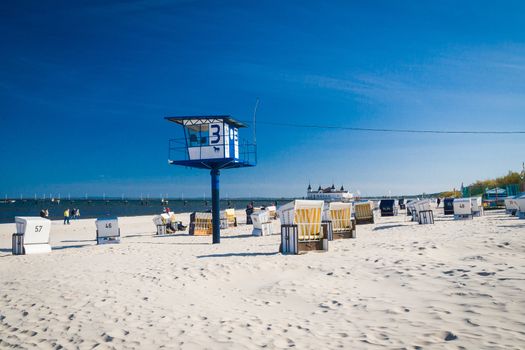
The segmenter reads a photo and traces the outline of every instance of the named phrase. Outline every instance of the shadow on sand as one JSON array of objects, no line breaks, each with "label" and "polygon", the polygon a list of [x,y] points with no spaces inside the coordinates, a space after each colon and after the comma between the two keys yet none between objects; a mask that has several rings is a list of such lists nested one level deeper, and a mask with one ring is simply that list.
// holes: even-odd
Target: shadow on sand
[{"label": "shadow on sand", "polygon": [[87,240],[63,240],[59,242],[65,243],[69,243],[84,242],[93,242],[97,240],[95,239],[91,239]]},{"label": "shadow on sand", "polygon": [[241,257],[254,256],[271,256],[275,255],[280,254],[279,252],[275,252],[261,253],[256,252],[252,253],[229,253],[219,254],[201,255],[196,257],[199,258],[217,258],[237,256]]},{"label": "shadow on sand", "polygon": [[389,225],[379,226],[374,228],[373,231],[389,229],[399,227],[403,227],[406,225],[400,224],[391,224],[393,225]]},{"label": "shadow on sand", "polygon": [[[90,246],[94,246],[94,244],[83,244],[81,245],[66,245],[62,246],[52,247],[52,251],[57,250],[62,250],[71,248],[74,249],[86,247]],[[93,242],[92,240],[91,242]]]},{"label": "shadow on sand", "polygon": [[223,236],[221,236],[221,239],[240,238],[242,238],[253,237],[253,235],[251,234],[241,234],[239,235]]}]

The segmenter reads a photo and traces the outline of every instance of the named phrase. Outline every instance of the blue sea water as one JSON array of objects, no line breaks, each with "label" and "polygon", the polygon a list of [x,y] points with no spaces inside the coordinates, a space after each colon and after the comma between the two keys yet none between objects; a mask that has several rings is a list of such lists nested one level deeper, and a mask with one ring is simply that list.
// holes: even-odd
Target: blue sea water
[{"label": "blue sea water", "polygon": [[[80,218],[95,218],[109,216],[127,216],[150,215],[161,213],[165,207],[169,207],[171,211],[176,213],[211,210],[211,200],[206,201],[202,200],[169,200],[168,204],[162,204],[160,199],[142,200],[101,200],[103,199],[91,200],[80,199],[72,200],[61,200],[59,204],[50,200],[31,200],[17,200],[13,203],[8,203],[0,202],[0,223],[10,223],[14,222],[16,216],[39,216],[41,209],[49,209],[49,219],[62,219],[64,211],[68,208],[76,208],[80,209]],[[240,209],[245,209],[247,205],[252,200],[231,199],[233,200],[221,200],[220,205],[221,209],[231,208]],[[275,202],[282,205],[289,200],[283,199],[255,199],[253,201],[255,206],[268,206]]]}]

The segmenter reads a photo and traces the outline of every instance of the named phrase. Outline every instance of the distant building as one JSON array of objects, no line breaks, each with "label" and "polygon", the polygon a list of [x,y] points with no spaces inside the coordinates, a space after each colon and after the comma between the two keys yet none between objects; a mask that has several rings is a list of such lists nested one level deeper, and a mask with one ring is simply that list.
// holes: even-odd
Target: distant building
[{"label": "distant building", "polygon": [[342,201],[353,201],[354,195],[348,191],[346,191],[342,185],[338,191],[333,184],[331,187],[323,188],[320,186],[315,192],[312,188],[310,184],[307,189],[307,199],[318,200],[322,200],[327,202]]}]

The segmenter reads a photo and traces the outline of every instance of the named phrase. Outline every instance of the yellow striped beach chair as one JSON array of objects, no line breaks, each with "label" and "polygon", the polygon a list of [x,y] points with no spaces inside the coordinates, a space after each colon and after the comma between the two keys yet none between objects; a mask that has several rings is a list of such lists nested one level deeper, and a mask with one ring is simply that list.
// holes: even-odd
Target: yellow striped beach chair
[{"label": "yellow striped beach chair", "polygon": [[227,228],[231,226],[237,227],[237,220],[236,216],[235,209],[231,208],[232,209],[225,209],[225,210],[221,212],[221,228]]},{"label": "yellow striped beach chair", "polygon": [[329,218],[332,224],[333,237],[334,239],[343,238],[355,238],[356,229],[355,228],[355,223],[352,219],[352,203],[335,202],[331,202],[329,206]]},{"label": "yellow striped beach chair", "polygon": [[189,235],[212,235],[212,213],[204,213],[196,212],[191,217]]},{"label": "yellow striped beach chair", "polygon": [[328,242],[325,236],[326,228],[323,227],[322,216],[324,202],[316,200],[296,200],[287,204],[280,208],[281,228],[281,253],[288,253],[297,254],[303,251],[316,250],[328,250]]},{"label": "yellow striped beach chair", "polygon": [[374,223],[374,216],[372,208],[371,202],[367,201],[368,202],[359,202],[354,204],[355,212],[355,220],[357,225],[361,224]]}]

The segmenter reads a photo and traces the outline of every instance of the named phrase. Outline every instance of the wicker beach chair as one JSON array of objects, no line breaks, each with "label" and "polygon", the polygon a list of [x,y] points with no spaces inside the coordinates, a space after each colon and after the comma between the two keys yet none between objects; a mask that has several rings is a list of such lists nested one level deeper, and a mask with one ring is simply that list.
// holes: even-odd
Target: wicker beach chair
[{"label": "wicker beach chair", "polygon": [[220,215],[221,219],[221,228],[236,227],[237,225],[237,220],[236,216],[235,209],[231,208],[232,209],[226,209],[222,211],[221,211]]},{"label": "wicker beach chair", "polygon": [[96,229],[96,237],[97,245],[101,244],[116,243],[120,243],[120,230],[117,217],[102,217],[104,218],[99,218],[95,221]]},{"label": "wicker beach chair", "polygon": [[273,225],[270,221],[269,216],[267,211],[259,211],[252,214],[251,215],[253,226],[252,235],[257,236],[264,236],[272,234],[272,229]]},{"label": "wicker beach chair", "polygon": [[471,197],[471,207],[472,215],[477,217],[482,216],[484,212],[483,213],[482,198],[480,197]]},{"label": "wicker beach chair", "polygon": [[324,251],[328,250],[329,223],[322,223],[322,215],[324,202],[317,200],[295,200],[283,206],[279,210],[279,216],[281,220],[281,247],[280,251],[284,254],[288,253],[295,254],[313,250]]},{"label": "wicker beach chair", "polygon": [[354,204],[355,214],[355,220],[357,225],[364,224],[374,223],[374,214],[372,209],[371,202],[367,201],[368,202],[358,202]]},{"label": "wicker beach chair", "polygon": [[276,206],[269,206],[265,208],[268,214],[269,218],[269,219],[273,220],[276,219],[277,215],[277,211]]},{"label": "wicker beach chair", "polygon": [[194,212],[190,217],[190,222],[189,235],[212,235],[212,213]]},{"label": "wicker beach chair", "polygon": [[13,255],[48,253],[51,252],[50,237],[51,221],[45,218],[37,217],[15,217],[16,229],[17,232],[12,235],[12,251]]},{"label": "wicker beach chair", "polygon": [[454,215],[454,208],[453,204],[454,198],[444,198],[443,201],[444,215]]},{"label": "wicker beach chair", "polygon": [[398,211],[398,209],[394,199],[383,199],[382,201],[381,199],[379,206],[382,218],[384,216],[393,216],[397,215]]},{"label": "wicker beach chair", "polygon": [[473,218],[472,209],[472,202],[470,198],[456,198],[453,203],[454,209],[454,219],[458,220],[465,219],[471,219]]},{"label": "wicker beach chair", "polygon": [[355,221],[352,217],[352,203],[334,202],[329,203],[329,218],[331,222],[332,226],[333,239],[350,238],[356,238],[356,228]]},{"label": "wicker beach chair", "polygon": [[525,219],[525,195],[523,195],[518,198],[516,198],[516,203],[518,207],[517,214],[517,215],[519,218],[520,219]]}]

